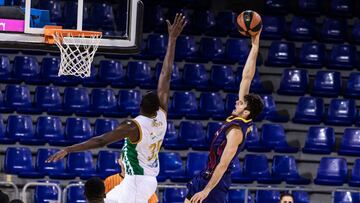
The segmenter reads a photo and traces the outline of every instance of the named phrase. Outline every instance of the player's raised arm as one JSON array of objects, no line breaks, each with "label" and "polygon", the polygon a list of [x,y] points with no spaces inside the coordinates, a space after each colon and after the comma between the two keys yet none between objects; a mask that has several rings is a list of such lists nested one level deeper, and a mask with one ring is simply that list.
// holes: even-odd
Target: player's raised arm
[{"label": "player's raised arm", "polygon": [[107,145],[123,139],[127,137],[128,138],[132,141],[135,142],[140,138],[139,129],[137,125],[134,121],[130,120],[128,120],[123,122],[114,130],[99,136],[90,139],[81,143],[66,147],[66,148],[60,151],[49,157],[46,161],[47,162],[55,162],[63,158],[68,154],[72,152],[78,152],[93,149],[99,148],[103,147]]},{"label": "player's raised arm", "polygon": [[256,62],[258,54],[259,48],[260,35],[261,31],[260,31],[255,35],[251,37],[252,45],[252,47],[249,54],[245,65],[243,71],[242,75],[242,79],[240,83],[239,94],[239,100],[244,101],[244,96],[248,94],[249,94],[250,88],[251,83],[255,74],[256,68]]},{"label": "player's raised arm", "polygon": [[168,45],[166,55],[163,64],[161,72],[158,83],[157,92],[158,95],[160,100],[160,104],[162,108],[166,111],[167,111],[168,106],[168,102],[170,91],[170,82],[173,64],[174,62],[175,49],[176,43],[177,38],[181,33],[186,24],[186,19],[184,18],[186,17],[181,14],[176,14],[173,24],[171,24],[167,19],[168,32],[169,36],[168,41]]}]

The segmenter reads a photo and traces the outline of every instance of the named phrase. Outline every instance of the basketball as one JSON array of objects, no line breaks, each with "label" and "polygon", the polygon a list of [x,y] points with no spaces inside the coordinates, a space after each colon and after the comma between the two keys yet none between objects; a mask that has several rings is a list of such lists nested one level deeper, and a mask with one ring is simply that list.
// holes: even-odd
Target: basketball
[{"label": "basketball", "polygon": [[260,16],[257,12],[250,10],[246,10],[239,14],[237,18],[237,23],[238,29],[241,34],[245,36],[251,36],[256,35],[256,34],[262,27],[262,21]]}]

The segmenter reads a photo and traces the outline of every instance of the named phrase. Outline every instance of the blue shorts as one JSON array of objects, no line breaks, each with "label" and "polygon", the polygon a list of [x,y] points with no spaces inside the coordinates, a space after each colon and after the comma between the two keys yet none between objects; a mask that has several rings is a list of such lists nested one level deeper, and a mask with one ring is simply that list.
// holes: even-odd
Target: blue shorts
[{"label": "blue shorts", "polygon": [[[231,183],[231,173],[225,173],[219,182],[214,189],[210,192],[208,196],[203,202],[204,203],[226,203],[228,202],[227,198],[229,190]],[[185,197],[189,200],[197,193],[203,190],[209,182],[210,178],[207,178],[205,174],[202,172],[197,175],[187,184],[188,192],[187,197]]]}]

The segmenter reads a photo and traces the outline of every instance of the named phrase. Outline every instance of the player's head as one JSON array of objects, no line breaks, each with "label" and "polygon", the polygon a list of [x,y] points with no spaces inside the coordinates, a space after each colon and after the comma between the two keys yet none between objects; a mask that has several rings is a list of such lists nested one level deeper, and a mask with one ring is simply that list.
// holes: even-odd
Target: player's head
[{"label": "player's head", "polygon": [[93,177],[86,181],[85,185],[84,194],[88,202],[89,203],[102,203],[104,198],[106,197],[105,192],[105,186],[102,179],[101,179],[97,177]]},{"label": "player's head", "polygon": [[283,193],[282,195],[281,193],[280,202],[281,203],[294,203],[294,200],[292,195],[288,193]]},{"label": "player's head", "polygon": [[140,106],[140,111],[142,114],[149,115],[156,115],[156,112],[159,110],[160,106],[160,101],[158,96],[156,92],[150,91],[151,92],[147,92],[142,98],[142,100]]},{"label": "player's head", "polygon": [[238,100],[236,102],[235,108],[232,113],[233,115],[243,117],[241,118],[248,119],[254,119],[260,114],[264,107],[263,102],[259,95],[253,94],[249,94],[244,96],[244,101]]}]

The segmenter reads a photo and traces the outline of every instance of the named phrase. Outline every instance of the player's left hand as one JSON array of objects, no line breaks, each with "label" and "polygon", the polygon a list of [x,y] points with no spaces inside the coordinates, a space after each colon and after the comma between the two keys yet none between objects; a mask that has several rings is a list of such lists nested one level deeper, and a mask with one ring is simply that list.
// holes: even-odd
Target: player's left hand
[{"label": "player's left hand", "polygon": [[69,152],[65,149],[63,150],[61,150],[49,157],[46,161],[46,163],[56,162],[64,158],[68,153]]},{"label": "player's left hand", "polygon": [[210,193],[206,190],[203,190],[197,193],[191,198],[190,202],[193,203],[201,203],[206,199],[209,194]]}]

